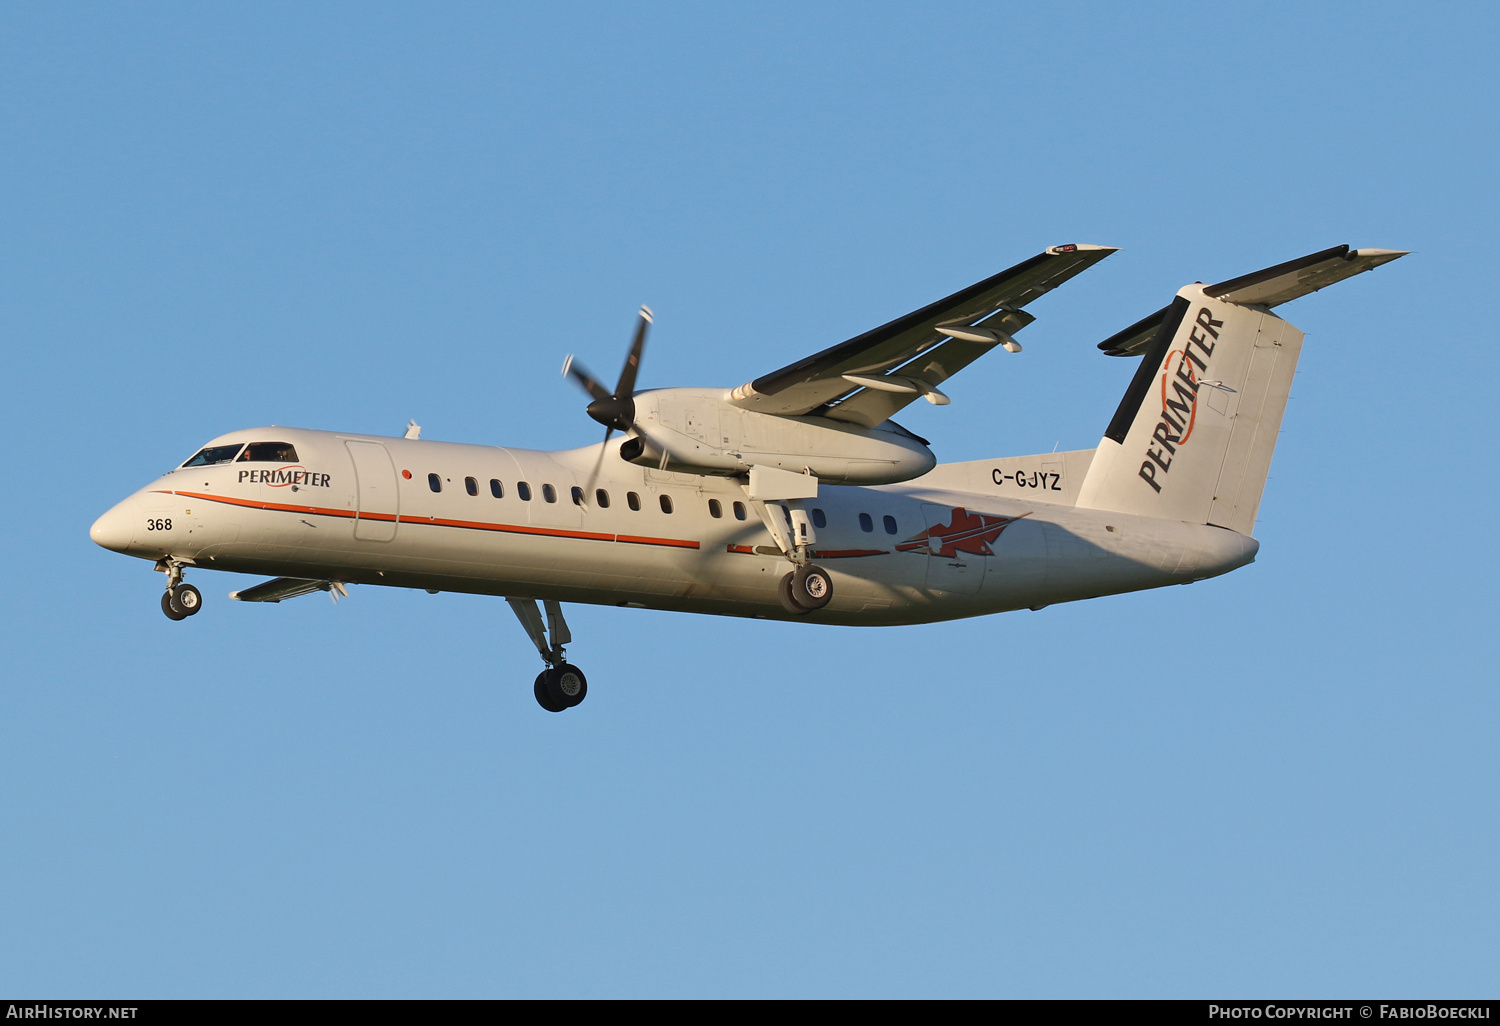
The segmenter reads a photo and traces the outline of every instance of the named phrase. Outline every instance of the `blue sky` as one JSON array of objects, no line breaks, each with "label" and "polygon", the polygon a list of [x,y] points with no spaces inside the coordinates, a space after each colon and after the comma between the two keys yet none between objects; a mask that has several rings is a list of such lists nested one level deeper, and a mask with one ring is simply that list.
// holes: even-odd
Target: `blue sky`
[{"label": "blue sky", "polygon": [[[47,996],[1464,996],[1491,993],[1500,961],[1494,602],[1495,11],[1487,5],[743,5],[13,5],[0,12],[0,323],[7,436],[0,658],[0,993]],[[572,606],[573,657],[590,675],[589,703],[562,717],[541,713],[530,694],[536,655],[500,600],[359,588],[336,608],[320,596],[259,608],[223,598],[252,579],[200,573],[205,612],[179,625],[162,617],[150,568],[89,543],[93,517],[221,432],[266,423],[396,434],[414,417],[427,437],[544,448],[582,446],[599,434],[557,369],[568,351],[606,372],[618,363],[640,302],[658,314],[640,385],[734,385],[835,343],[1061,242],[1119,245],[1122,252],[1035,304],[1022,356],[984,360],[950,383],[951,407],[916,406],[902,418],[948,461],[1094,446],[1135,365],[1099,356],[1094,343],[1164,304],[1182,283],[1230,276],[1339,243],[1414,250],[1413,256],[1284,308],[1308,338],[1258,525],[1259,561],[1211,583],[942,625],[871,631]]]}]

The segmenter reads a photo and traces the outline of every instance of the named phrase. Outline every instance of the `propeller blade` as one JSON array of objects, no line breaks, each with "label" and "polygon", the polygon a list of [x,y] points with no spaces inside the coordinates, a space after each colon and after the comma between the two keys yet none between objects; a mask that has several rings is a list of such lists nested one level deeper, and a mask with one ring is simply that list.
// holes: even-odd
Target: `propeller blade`
[{"label": "propeller blade", "polygon": [[562,369],[563,376],[570,377],[577,383],[595,400],[607,400],[613,397],[611,393],[585,370],[575,359],[571,354],[566,359]]},{"label": "propeller blade", "polygon": [[600,471],[609,440],[614,430],[613,426],[607,426],[603,441],[601,445],[598,457],[584,487],[585,501],[583,508],[586,512],[588,508],[588,501],[592,495],[597,478]]},{"label": "propeller blade", "polygon": [[593,377],[570,355],[563,365],[563,375],[570,377],[590,395],[593,401],[586,407],[587,415],[610,430],[618,430],[628,433],[634,428],[636,410],[633,395],[648,328],[654,319],[651,310],[643,305],[639,312],[639,319],[632,344],[615,390],[611,393]]},{"label": "propeller blade", "polygon": [[649,307],[643,305],[639,312],[639,319],[633,342],[613,395],[616,400],[631,398],[635,390],[635,384],[649,325],[653,322],[654,317]]}]

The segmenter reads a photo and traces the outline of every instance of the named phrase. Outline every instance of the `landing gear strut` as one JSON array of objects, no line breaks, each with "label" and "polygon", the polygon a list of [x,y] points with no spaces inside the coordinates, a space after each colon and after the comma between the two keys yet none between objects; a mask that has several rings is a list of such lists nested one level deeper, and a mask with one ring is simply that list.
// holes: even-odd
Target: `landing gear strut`
[{"label": "landing gear strut", "polygon": [[814,554],[815,534],[811,521],[800,500],[794,500],[788,505],[772,504],[751,498],[751,504],[763,521],[784,557],[793,564],[794,569],[782,577],[778,584],[778,594],[782,607],[792,615],[804,616],[827,605],[833,597],[833,581],[828,571],[810,562]]},{"label": "landing gear strut", "polygon": [[546,615],[545,625],[535,599],[506,599],[548,667],[534,681],[534,695],[539,705],[548,712],[560,712],[580,704],[587,695],[587,681],[581,670],[566,662],[564,646],[572,640],[559,603],[553,600],[544,600]]},{"label": "landing gear strut", "polygon": [[161,600],[161,607],[164,614],[174,621],[184,619],[199,612],[202,606],[202,597],[198,589],[183,580],[183,569],[186,563],[175,559],[162,559],[156,564],[155,569],[167,574],[166,589]]}]

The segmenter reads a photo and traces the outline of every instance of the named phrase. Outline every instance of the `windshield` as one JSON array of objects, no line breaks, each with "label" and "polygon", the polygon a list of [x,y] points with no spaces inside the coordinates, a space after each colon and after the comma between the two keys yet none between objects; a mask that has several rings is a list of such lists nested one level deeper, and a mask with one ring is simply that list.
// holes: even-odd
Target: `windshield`
[{"label": "windshield", "polygon": [[260,442],[249,444],[237,462],[266,462],[297,463],[298,459],[295,449],[291,444],[280,442]]},{"label": "windshield", "polygon": [[228,445],[205,447],[181,466],[185,468],[207,466],[232,462],[235,456],[239,451],[243,443],[236,443]]}]

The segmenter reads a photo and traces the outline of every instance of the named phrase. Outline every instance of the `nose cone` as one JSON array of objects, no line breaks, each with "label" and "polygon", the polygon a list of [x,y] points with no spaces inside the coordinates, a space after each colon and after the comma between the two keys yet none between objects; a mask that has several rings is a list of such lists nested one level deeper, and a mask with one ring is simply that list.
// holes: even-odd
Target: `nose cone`
[{"label": "nose cone", "polygon": [[132,543],[134,530],[138,521],[136,505],[134,499],[126,499],[115,506],[95,521],[90,530],[90,536],[93,541],[103,547],[118,552],[126,552]]}]

